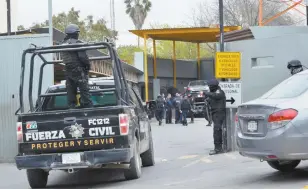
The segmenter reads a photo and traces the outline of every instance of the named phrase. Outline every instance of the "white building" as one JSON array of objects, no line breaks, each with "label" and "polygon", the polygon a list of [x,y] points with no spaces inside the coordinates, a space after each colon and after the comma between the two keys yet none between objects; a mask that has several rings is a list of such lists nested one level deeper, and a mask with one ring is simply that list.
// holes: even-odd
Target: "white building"
[{"label": "white building", "polygon": [[[6,33],[7,31],[7,0],[0,0],[0,33]],[[18,13],[17,2],[19,0],[11,0],[11,29],[12,31],[16,31],[17,29],[17,11]]]}]

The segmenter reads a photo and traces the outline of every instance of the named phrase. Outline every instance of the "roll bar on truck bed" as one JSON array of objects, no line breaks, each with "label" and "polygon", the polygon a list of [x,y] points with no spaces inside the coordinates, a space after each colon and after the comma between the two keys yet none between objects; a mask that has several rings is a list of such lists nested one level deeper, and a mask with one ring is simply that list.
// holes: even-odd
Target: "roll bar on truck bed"
[{"label": "roll bar on truck bed", "polygon": [[83,43],[63,45],[59,45],[44,47],[39,47],[29,48],[25,50],[22,55],[21,65],[20,82],[19,92],[20,104],[20,108],[16,111],[16,115],[25,113],[24,106],[24,98],[23,100],[24,92],[25,72],[26,60],[26,56],[30,54],[31,55],[30,64],[29,90],[28,94],[30,111],[31,112],[35,112],[35,107],[33,101],[33,94],[32,96],[33,88],[33,77],[34,71],[35,57],[38,56],[43,62],[40,68],[39,76],[38,93],[38,99],[48,96],[64,95],[67,94],[66,92],[41,94],[44,66],[52,64],[59,64],[64,62],[61,60],[54,60],[50,61],[45,59],[43,55],[46,54],[57,53],[71,51],[79,51],[92,50],[94,49],[99,50],[101,49],[108,50],[108,56],[90,57],[89,60],[111,60],[113,76],[115,81],[115,88],[104,89],[96,90],[91,90],[91,92],[101,92],[106,91],[115,90],[117,99],[117,105],[126,105],[129,101],[129,95],[127,92],[128,85],[125,77],[123,69],[122,64],[115,49],[113,44],[109,42],[98,42],[96,43]]}]

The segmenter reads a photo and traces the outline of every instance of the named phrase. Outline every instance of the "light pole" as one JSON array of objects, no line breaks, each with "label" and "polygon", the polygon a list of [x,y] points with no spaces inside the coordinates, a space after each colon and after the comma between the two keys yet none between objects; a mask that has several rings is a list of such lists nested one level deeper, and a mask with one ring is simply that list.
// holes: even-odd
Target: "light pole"
[{"label": "light pole", "polygon": [[306,23],[308,27],[308,0],[305,1],[306,7]]},{"label": "light pole", "polygon": [[220,52],[223,52],[224,50],[224,25],[223,10],[223,0],[219,0],[219,14],[220,30]]},{"label": "light pole", "polygon": [[7,4],[7,35],[11,35],[11,4],[10,0],[6,0]]},{"label": "light pole", "polygon": [[49,32],[51,43],[51,47],[53,44],[53,30],[52,15],[52,0],[48,0],[48,12],[49,28]]}]

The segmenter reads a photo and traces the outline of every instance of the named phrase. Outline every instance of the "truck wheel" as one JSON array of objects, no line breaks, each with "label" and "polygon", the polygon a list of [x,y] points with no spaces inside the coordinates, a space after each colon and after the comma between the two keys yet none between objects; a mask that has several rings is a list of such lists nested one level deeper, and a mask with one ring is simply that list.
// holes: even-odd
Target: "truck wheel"
[{"label": "truck wheel", "polygon": [[139,142],[136,137],[135,140],[135,144],[133,152],[134,156],[131,159],[130,163],[130,167],[129,169],[124,171],[124,175],[126,180],[131,180],[140,178],[141,174],[141,160],[139,150]]},{"label": "truck wheel", "polygon": [[152,138],[152,134],[150,134],[149,144],[150,142],[149,149],[147,151],[141,154],[142,164],[144,167],[153,166],[155,165],[154,153],[153,142]]},{"label": "truck wheel", "polygon": [[27,172],[27,176],[29,184],[32,189],[41,189],[46,187],[48,179],[48,172],[43,171],[45,170],[37,169],[28,169]]},{"label": "truck wheel", "polygon": [[301,161],[302,160],[296,160],[292,161],[286,161],[285,163],[277,161],[267,161],[270,166],[275,169],[282,172],[291,172],[298,166]]}]

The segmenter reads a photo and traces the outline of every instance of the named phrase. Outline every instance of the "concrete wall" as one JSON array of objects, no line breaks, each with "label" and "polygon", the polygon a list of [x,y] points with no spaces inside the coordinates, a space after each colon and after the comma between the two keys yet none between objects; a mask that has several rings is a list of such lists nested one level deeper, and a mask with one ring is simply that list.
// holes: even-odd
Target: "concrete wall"
[{"label": "concrete wall", "polygon": [[289,70],[287,68],[287,62],[293,59],[297,59],[301,61],[303,65],[308,66],[308,56],[307,52],[308,34],[292,34],[276,37],[266,38],[260,39],[239,41],[227,43],[226,51],[237,51],[242,52],[241,79],[242,83],[243,103],[259,97],[276,85],[285,79],[290,76]]},{"label": "concrete wall", "polygon": [[[6,162],[13,161],[14,156],[16,156],[17,152],[16,129],[16,123],[17,119],[14,112],[19,108],[19,87],[20,83],[21,61],[21,57],[24,50],[28,48],[30,43],[34,43],[38,46],[50,46],[50,40],[49,35],[26,35],[24,36],[18,36],[0,37],[0,50],[1,54],[0,65],[0,77],[1,75],[0,85],[2,89],[0,95],[0,162]],[[29,110],[28,97],[29,75],[30,59],[31,55],[28,55],[26,61],[24,91],[25,112]],[[53,67],[52,65],[44,67],[43,87],[42,92],[46,91],[47,87],[53,84]],[[36,100],[37,96],[39,69],[42,62],[37,58],[35,64],[33,90],[34,103]],[[44,56],[47,60],[51,60],[52,56]]]}]

